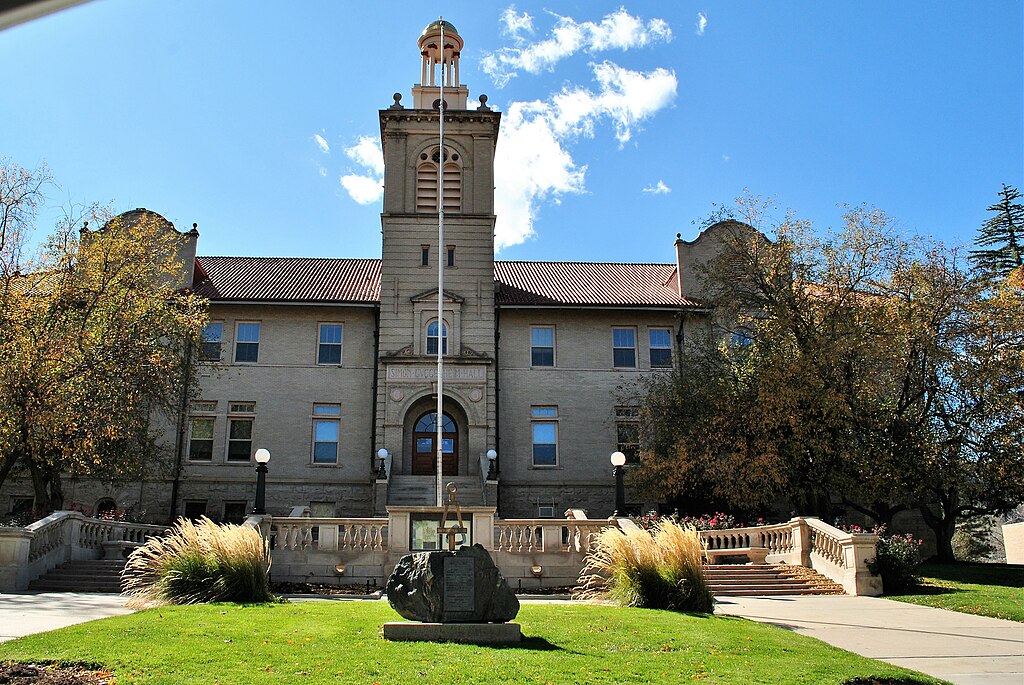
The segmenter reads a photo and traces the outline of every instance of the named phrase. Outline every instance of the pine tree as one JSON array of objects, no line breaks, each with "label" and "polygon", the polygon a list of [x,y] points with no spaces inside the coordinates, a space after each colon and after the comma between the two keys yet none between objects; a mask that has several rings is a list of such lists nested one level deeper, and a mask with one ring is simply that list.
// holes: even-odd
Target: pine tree
[{"label": "pine tree", "polygon": [[999,202],[989,207],[987,211],[995,213],[979,230],[975,243],[979,248],[970,252],[970,256],[977,267],[992,277],[998,278],[1007,276],[1013,270],[1024,265],[1024,205],[1019,202],[1022,196],[1015,187],[1003,184]]}]

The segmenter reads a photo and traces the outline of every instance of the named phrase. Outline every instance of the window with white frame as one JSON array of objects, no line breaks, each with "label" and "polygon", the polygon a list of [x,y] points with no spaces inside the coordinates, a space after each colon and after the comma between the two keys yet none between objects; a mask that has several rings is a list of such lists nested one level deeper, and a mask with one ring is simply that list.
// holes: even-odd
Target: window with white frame
[{"label": "window with white frame", "polygon": [[317,363],[323,365],[340,365],[342,361],[343,327],[341,323],[319,323],[318,342]]},{"label": "window with white frame", "polygon": [[242,363],[256,363],[258,360],[261,326],[261,322],[238,322],[236,326],[235,351],[235,362]]},{"label": "window with white frame", "polygon": [[200,400],[191,403],[189,422],[189,437],[187,458],[191,461],[202,461],[207,462],[212,461],[215,424],[215,414],[217,407],[217,401]]},{"label": "window with white frame", "polygon": [[255,402],[229,402],[227,460],[229,462],[250,462],[253,451],[252,447],[255,406]]},{"label": "window with white frame", "polygon": [[[438,352],[438,342],[439,328],[437,318],[428,323],[426,331],[426,354],[435,356]],[[440,333],[442,349],[442,354],[448,354],[448,325],[443,323],[440,327]]]},{"label": "window with white frame", "polygon": [[649,344],[650,364],[651,368],[671,368],[672,364],[672,330],[669,328],[649,328]]},{"label": "window with white frame", "polygon": [[636,329],[632,327],[617,327],[613,329],[613,366],[616,368],[636,368]]},{"label": "window with white frame", "polygon": [[558,406],[532,406],[531,411],[532,455],[533,466],[556,466],[558,462]]},{"label": "window with white frame", "polygon": [[340,418],[341,410],[339,405],[333,404],[315,404],[313,408],[313,439],[312,462],[316,464],[336,464],[338,460],[338,452],[340,433]]},{"label": "window with white frame", "polygon": [[555,330],[554,326],[532,326],[530,331],[531,337],[531,366],[536,367],[553,367],[555,364]]},{"label": "window with white frame", "polygon": [[217,321],[211,321],[204,325],[201,334],[201,344],[198,358],[202,361],[220,361],[223,335],[223,322]]},{"label": "window with white frame", "polygon": [[639,464],[640,430],[640,421],[639,408],[631,406],[615,406],[616,448],[626,456],[627,464]]}]

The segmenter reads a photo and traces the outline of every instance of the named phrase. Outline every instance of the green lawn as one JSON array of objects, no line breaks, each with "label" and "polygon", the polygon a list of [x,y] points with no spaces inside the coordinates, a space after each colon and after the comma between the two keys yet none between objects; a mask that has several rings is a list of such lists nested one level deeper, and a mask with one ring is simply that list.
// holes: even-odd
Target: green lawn
[{"label": "green lawn", "polygon": [[970,563],[960,562],[955,564],[941,563],[930,563],[922,565],[918,571],[924,582],[918,592],[902,595],[886,595],[891,599],[957,611],[1024,622],[1024,566],[1018,565]]},{"label": "green lawn", "polygon": [[119,685],[127,683],[451,683],[773,683],[840,684],[848,681],[921,684],[942,682],[849,653],[795,633],[737,618],[683,615],[669,612],[588,605],[524,605],[518,618],[527,639],[516,647],[483,647],[470,645],[386,642],[381,635],[381,623],[399,618],[385,602],[309,602],[254,606],[222,604],[163,608],[98,621],[0,644],[0,660],[89,662],[113,668]]}]

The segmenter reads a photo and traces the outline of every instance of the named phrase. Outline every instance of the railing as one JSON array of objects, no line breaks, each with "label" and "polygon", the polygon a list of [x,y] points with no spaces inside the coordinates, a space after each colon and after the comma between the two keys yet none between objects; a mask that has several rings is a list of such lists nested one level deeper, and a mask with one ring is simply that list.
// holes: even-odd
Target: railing
[{"label": "railing", "polygon": [[311,549],[322,551],[386,551],[388,547],[388,518],[331,518],[327,519],[309,518],[294,518],[274,517],[270,527],[272,549],[293,551]]},{"label": "railing", "polygon": [[592,520],[516,519],[494,520],[494,551],[516,554],[532,554],[544,552],[577,553],[588,553],[592,547],[594,537],[602,530],[614,524],[607,521]]},{"label": "railing", "polygon": [[812,568],[843,586],[849,594],[876,595],[881,593],[880,579],[867,569],[867,562],[874,558],[877,538],[873,535],[847,533],[812,517],[799,517],[782,524],[761,527],[708,531],[701,531],[700,535],[706,546],[709,560],[728,555],[728,551],[735,550],[737,555],[744,554],[754,563],[784,563]]},{"label": "railing", "polygon": [[57,512],[26,526],[25,530],[33,534],[29,544],[28,562],[35,562],[57,550],[61,549],[70,536],[70,524],[72,519],[68,516],[68,512]]}]

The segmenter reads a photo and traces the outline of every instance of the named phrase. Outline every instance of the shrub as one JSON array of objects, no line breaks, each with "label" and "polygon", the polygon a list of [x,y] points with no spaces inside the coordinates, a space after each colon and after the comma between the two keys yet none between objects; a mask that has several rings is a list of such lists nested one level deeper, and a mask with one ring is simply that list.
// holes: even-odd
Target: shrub
[{"label": "shrub", "polygon": [[[719,512],[697,516],[680,516],[678,512],[670,515],[661,515],[653,511],[636,518],[636,523],[646,530],[653,530],[660,521],[668,520],[686,527],[692,527],[698,531],[717,530],[748,527],[742,522],[737,523],[736,519],[733,515]],[[763,518],[759,517],[749,527],[765,526],[770,524]]]},{"label": "shrub", "polygon": [[131,596],[130,604],[137,606],[157,604],[188,604],[220,601],[243,602],[266,602],[274,599],[269,588],[269,551],[260,533],[254,529],[236,525],[218,525],[203,516],[196,522],[180,518],[167,536],[152,539],[131,554],[122,575],[125,592]]},{"label": "shrub", "polygon": [[684,527],[670,520],[662,520],[650,531],[640,530],[625,534],[616,528],[604,529],[595,540],[594,547],[585,560],[576,594],[581,598],[609,600],[624,606],[710,613],[713,608],[714,600],[707,586],[702,567],[703,545],[697,533],[692,527]]},{"label": "shrub", "polygon": [[916,587],[918,580],[916,571],[921,561],[921,549],[923,541],[915,538],[910,534],[887,534],[884,527],[880,527],[875,531],[878,536],[876,547],[876,558],[868,563],[868,569],[881,576],[885,594],[892,594]]}]

